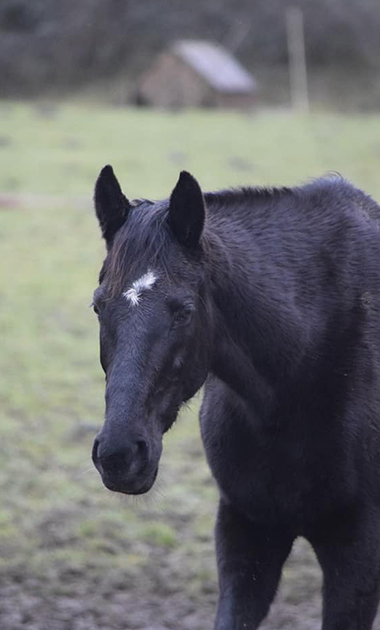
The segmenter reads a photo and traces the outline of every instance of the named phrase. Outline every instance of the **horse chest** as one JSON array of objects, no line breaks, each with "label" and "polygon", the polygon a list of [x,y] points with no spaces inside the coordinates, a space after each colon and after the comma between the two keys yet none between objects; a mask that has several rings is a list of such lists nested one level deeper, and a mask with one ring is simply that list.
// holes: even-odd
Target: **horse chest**
[{"label": "horse chest", "polygon": [[313,521],[320,511],[328,510],[338,495],[343,501],[351,493],[355,483],[347,472],[342,451],[337,457],[342,445],[332,434],[328,436],[308,423],[308,418],[293,422],[289,419],[267,426],[253,416],[249,417],[238,408],[225,403],[222,396],[206,396],[201,415],[201,428],[206,454],[213,474],[223,495],[252,517],[261,519],[266,522],[279,520],[295,523]]}]

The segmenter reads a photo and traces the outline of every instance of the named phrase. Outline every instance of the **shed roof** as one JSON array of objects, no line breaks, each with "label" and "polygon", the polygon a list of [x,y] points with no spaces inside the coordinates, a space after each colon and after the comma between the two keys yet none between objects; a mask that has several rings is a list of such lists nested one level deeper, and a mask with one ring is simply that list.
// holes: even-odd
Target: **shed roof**
[{"label": "shed roof", "polygon": [[189,65],[211,85],[216,91],[227,93],[250,93],[256,88],[256,83],[254,79],[230,53],[220,45],[206,41],[194,40],[179,40],[172,45],[172,52],[179,57]]}]

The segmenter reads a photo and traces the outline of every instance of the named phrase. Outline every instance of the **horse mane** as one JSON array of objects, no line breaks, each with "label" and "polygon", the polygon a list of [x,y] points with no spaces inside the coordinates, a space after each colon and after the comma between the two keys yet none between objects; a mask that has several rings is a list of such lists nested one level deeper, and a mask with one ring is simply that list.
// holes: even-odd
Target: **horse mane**
[{"label": "horse mane", "polygon": [[212,192],[208,192],[204,194],[204,197],[207,205],[223,208],[233,203],[245,204],[248,202],[253,202],[262,199],[268,199],[285,195],[294,192],[294,189],[287,187],[246,187],[230,188]]}]

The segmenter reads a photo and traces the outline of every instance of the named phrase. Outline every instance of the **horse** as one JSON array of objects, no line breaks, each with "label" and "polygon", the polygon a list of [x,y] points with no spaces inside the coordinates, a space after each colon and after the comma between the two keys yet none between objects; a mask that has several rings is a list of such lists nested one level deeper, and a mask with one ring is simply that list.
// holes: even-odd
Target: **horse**
[{"label": "horse", "polygon": [[278,587],[282,568],[297,536],[311,543],[323,573],[323,630],[370,630],[377,611],[380,585],[380,208],[372,198],[338,175],[328,175],[297,187],[267,188],[251,187],[203,193],[195,177],[183,170],[169,198],[156,202],[146,199],[128,201],[110,165],[104,167],[97,179],[94,197],[96,213],[107,250],[92,304],[100,322],[100,360],[106,376],[105,422],[95,440],[91,456],[106,488],[123,494],[147,493],[156,479],[164,434],[173,424],[180,408],[204,385],[199,423],[206,456],[220,495],[215,530],[219,593],[215,630],[256,629],[267,614]]}]

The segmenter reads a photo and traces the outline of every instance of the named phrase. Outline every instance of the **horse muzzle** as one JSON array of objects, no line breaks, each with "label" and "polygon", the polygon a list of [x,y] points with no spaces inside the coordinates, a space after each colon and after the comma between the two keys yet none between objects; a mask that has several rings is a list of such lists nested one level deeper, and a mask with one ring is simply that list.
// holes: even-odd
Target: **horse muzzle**
[{"label": "horse muzzle", "polygon": [[136,495],[148,492],[155,482],[158,470],[158,463],[159,457],[152,457],[147,442],[141,439],[135,441],[110,443],[100,435],[94,441],[92,453],[92,460],[101,477],[105,487],[112,491],[127,494]]}]

